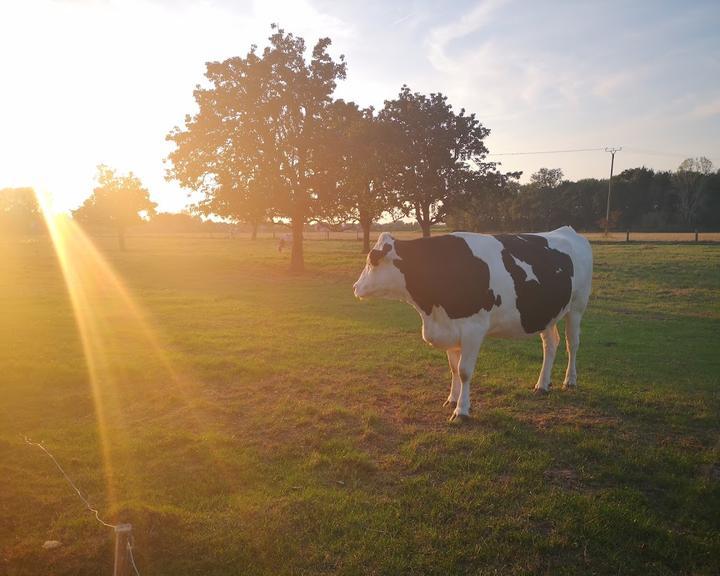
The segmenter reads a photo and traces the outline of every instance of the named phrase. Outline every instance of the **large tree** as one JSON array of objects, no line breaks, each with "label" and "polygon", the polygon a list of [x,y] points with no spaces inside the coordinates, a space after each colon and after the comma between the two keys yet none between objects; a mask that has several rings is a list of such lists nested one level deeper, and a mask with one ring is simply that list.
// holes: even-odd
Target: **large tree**
[{"label": "large tree", "polygon": [[233,174],[225,171],[217,177],[213,184],[213,194],[208,194],[190,209],[194,212],[206,215],[217,215],[234,222],[243,222],[251,225],[251,239],[256,240],[259,226],[271,218],[272,212],[270,205],[271,184],[265,178],[266,172],[258,171],[251,176],[247,173],[241,174]]},{"label": "large tree", "polygon": [[36,232],[42,229],[43,218],[34,190],[28,187],[22,188],[6,188],[0,190],[0,233],[11,234],[27,234]]},{"label": "large tree", "polygon": [[327,139],[328,145],[327,157],[330,168],[328,176],[333,179],[335,188],[334,197],[330,186],[323,187],[331,196],[324,202],[329,212],[334,211],[339,220],[358,222],[363,232],[362,252],[370,250],[370,230],[372,223],[385,214],[392,214],[398,205],[394,186],[395,178],[400,168],[393,127],[379,119],[372,108],[360,109],[355,103],[338,100],[331,106],[330,129],[332,136]]},{"label": "large tree", "polygon": [[518,172],[503,173],[496,171],[483,174],[470,171],[459,195],[455,194],[448,208],[446,223],[456,230],[468,230],[478,232],[495,232],[507,230],[511,227],[512,204],[517,196],[520,185],[518,180],[522,173]]},{"label": "large tree", "polygon": [[447,101],[447,97],[439,93],[427,95],[412,92],[408,86],[403,86],[397,98],[386,102],[379,118],[397,127],[401,135],[397,149],[402,155],[402,170],[396,182],[396,186],[404,213],[415,218],[421,227],[424,237],[428,237],[432,225],[443,221],[454,194],[459,193],[468,179],[467,171],[471,169],[481,175],[494,169],[495,164],[483,162],[487,153],[484,140],[490,132],[477,120],[474,114],[466,114],[463,108],[457,114]]},{"label": "large tree", "polygon": [[125,234],[128,227],[141,222],[144,217],[151,217],[155,212],[156,204],[150,200],[148,191],[142,184],[139,178],[131,172],[125,175],[117,174],[115,170],[105,165],[98,165],[96,179],[97,184],[92,193],[79,208],[72,212],[74,218],[82,223],[112,228],[117,232],[120,250],[125,250]]},{"label": "large tree", "polygon": [[533,223],[533,228],[538,229],[550,230],[560,225],[563,199],[559,189],[563,181],[563,171],[558,168],[542,168],[531,175],[529,184],[523,187],[522,192],[524,208],[528,213],[527,215]]},{"label": "large tree", "polygon": [[678,207],[683,224],[690,226],[695,226],[705,199],[708,178],[713,172],[713,164],[708,158],[703,157],[685,159],[679,166],[672,178],[678,202]]},{"label": "large tree", "polygon": [[254,45],[245,57],[234,57],[221,62],[208,62],[206,74],[209,86],[196,88],[194,95],[200,111],[186,118],[184,128],[176,128],[167,136],[177,147],[168,157],[172,164],[167,176],[177,179],[184,187],[205,192],[210,206],[231,205],[225,198],[232,196],[239,198],[233,210],[251,198],[273,210],[271,214],[291,222],[293,238],[290,270],[299,274],[304,268],[302,235],[305,223],[322,216],[324,205],[319,201],[320,189],[327,181],[320,151],[327,133],[326,120],[337,80],[345,77],[346,68],[343,57],[336,63],[328,53],[330,38],[319,39],[307,60],[305,41],[273,25],[270,43],[260,54]]}]

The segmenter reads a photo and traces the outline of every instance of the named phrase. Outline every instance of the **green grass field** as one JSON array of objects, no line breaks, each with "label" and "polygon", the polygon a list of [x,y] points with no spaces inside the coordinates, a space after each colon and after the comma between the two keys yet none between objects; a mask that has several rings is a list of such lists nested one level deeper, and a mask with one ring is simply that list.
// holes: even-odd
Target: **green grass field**
[{"label": "green grass field", "polygon": [[[355,241],[308,241],[306,277],[286,276],[287,254],[278,254],[272,240],[130,238],[128,253],[119,253],[109,238],[103,252],[143,311],[147,330],[125,309],[106,282],[91,286],[82,311],[91,317],[95,395],[63,276],[48,240],[0,242],[0,574],[112,574],[114,533],[94,520],[45,454],[23,442],[22,435],[44,442],[106,519],[133,523],[138,567],[143,575],[299,574],[720,574],[720,245],[595,245],[594,293],[583,324],[577,391],[559,390],[566,359],[564,349],[557,356],[554,391],[545,398],[531,394],[542,358],[539,340],[486,342],[481,353],[472,390],[473,420],[460,428],[446,423],[450,412],[442,407],[450,381],[444,353],[427,347],[420,338],[420,319],[408,305],[385,301],[356,302],[350,288],[365,262]],[[61,540],[61,548],[42,550],[45,540]],[[105,474],[102,437],[112,470]],[[99,433],[97,407],[102,406],[103,434]]]}]

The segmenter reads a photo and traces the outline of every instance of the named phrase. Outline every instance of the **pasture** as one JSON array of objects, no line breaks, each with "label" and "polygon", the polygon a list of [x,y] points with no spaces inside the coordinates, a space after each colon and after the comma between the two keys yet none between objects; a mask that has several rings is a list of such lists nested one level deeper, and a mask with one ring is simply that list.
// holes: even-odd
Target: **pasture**
[{"label": "pasture", "polygon": [[[117,252],[113,238],[101,239],[101,250],[138,307],[134,311],[119,287],[99,276],[76,301],[84,317],[86,359],[63,276],[48,239],[0,242],[0,574],[111,574],[114,533],[94,520],[44,453],[25,444],[21,435],[43,442],[106,519],[133,523],[138,567],[144,575],[307,574],[720,574],[720,245],[595,244],[594,294],[583,322],[577,391],[560,390],[566,352],[558,352],[552,393],[543,398],[531,394],[543,358],[539,339],[485,342],[472,386],[473,420],[464,426],[447,425],[449,410],[442,407],[451,381],[444,354],[422,343],[419,316],[405,303],[354,300],[351,286],[365,263],[356,240],[308,241],[306,277],[286,276],[287,253],[279,254],[272,240],[173,237],[129,238],[127,253]],[[61,540],[59,549],[42,550],[45,540]]]}]

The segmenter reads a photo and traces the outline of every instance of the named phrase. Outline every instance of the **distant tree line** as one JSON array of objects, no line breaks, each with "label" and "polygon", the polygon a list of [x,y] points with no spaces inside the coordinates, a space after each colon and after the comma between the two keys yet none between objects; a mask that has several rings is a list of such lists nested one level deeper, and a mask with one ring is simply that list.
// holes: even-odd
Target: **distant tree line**
[{"label": "distant tree line", "polygon": [[27,235],[44,232],[43,217],[34,190],[29,187],[20,187],[18,188],[6,188],[0,189],[0,235]]},{"label": "distant tree line", "polygon": [[[608,190],[608,179],[583,179],[575,181],[564,180],[562,170],[543,168],[531,176],[529,184],[520,184],[516,181],[508,181],[496,186],[488,180],[459,194],[448,208],[447,225],[452,228],[479,231],[549,230],[567,224],[584,231],[604,228]],[[610,220],[610,229],[633,230],[665,230],[720,229],[720,170],[715,171],[708,158],[694,158],[683,161],[676,171],[656,171],[644,167],[628,169],[613,177]]]}]

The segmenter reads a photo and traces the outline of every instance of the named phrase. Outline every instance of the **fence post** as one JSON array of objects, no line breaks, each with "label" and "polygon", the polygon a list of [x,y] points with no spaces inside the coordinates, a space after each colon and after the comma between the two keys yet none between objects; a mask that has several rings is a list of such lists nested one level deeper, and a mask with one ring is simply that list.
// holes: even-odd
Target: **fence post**
[{"label": "fence post", "polygon": [[626,230],[626,242],[629,242],[630,240],[630,229]]},{"label": "fence post", "polygon": [[115,547],[114,576],[130,576],[132,573],[129,558],[128,546],[130,541],[132,526],[131,524],[120,524],[115,527],[115,532],[116,538]]},{"label": "fence post", "polygon": [[699,240],[699,233],[697,229],[695,229],[695,236],[694,241],[697,243]]}]

